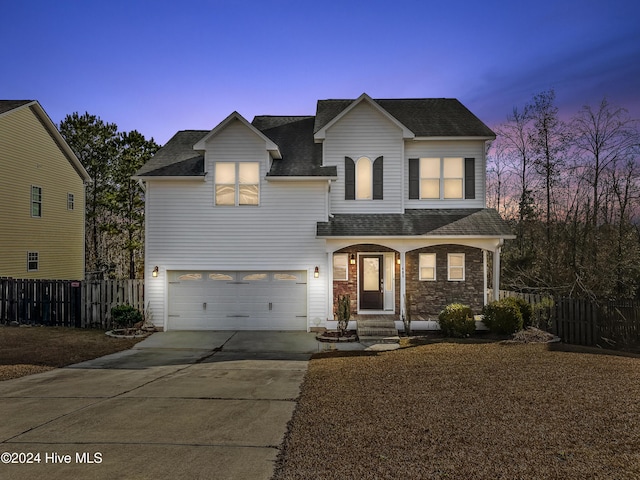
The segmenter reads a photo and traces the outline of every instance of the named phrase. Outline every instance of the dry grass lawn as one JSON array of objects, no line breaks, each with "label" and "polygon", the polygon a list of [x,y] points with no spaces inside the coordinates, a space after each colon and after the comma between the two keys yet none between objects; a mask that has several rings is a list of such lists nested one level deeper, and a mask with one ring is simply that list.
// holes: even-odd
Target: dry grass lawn
[{"label": "dry grass lawn", "polygon": [[461,344],[441,342],[372,355],[332,354],[312,359],[276,470],[275,479],[607,479],[640,479],[640,358],[554,351],[542,344]]},{"label": "dry grass lawn", "polygon": [[60,327],[8,327],[0,326],[0,381],[41,372],[73,364],[130,348],[141,339],[119,339],[107,337],[104,331],[98,330],[66,328]]}]

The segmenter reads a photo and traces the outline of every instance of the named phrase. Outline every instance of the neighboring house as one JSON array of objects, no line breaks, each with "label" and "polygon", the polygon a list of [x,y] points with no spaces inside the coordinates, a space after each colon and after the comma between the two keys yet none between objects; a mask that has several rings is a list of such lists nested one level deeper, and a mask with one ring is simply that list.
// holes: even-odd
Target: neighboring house
[{"label": "neighboring house", "polygon": [[250,123],[235,111],[211,131],[179,131],[136,175],[146,183],[146,294],[154,324],[165,329],[242,329],[307,330],[334,326],[338,295],[350,294],[353,314],[391,315],[398,320],[410,307],[413,319],[434,320],[445,305],[456,300],[469,304],[478,314],[487,300],[488,252],[492,258],[494,291],[498,290],[501,245],[513,235],[495,210],[485,208],[485,143],[496,135],[456,99],[412,99],[374,100],[365,94],[354,100],[319,100],[315,116],[258,116]]},{"label": "neighboring house", "polygon": [[0,100],[0,277],[56,279],[84,279],[84,252],[85,184],[90,181],[89,176],[54,124],[37,101],[25,100]]}]

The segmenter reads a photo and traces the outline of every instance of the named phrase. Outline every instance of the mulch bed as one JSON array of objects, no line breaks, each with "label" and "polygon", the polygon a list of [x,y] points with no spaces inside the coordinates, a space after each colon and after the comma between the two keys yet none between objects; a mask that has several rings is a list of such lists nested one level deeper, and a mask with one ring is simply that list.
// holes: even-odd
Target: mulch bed
[{"label": "mulch bed", "polygon": [[640,473],[640,358],[551,351],[552,344],[526,343],[453,343],[439,342],[371,355],[324,354],[311,360],[298,403],[278,461],[274,479],[337,479],[354,478],[399,479],[638,479]]}]

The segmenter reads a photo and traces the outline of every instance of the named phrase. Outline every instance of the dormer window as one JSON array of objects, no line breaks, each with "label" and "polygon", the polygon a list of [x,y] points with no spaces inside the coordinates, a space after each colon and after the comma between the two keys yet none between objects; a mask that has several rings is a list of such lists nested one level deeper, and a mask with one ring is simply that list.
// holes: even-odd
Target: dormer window
[{"label": "dormer window", "polygon": [[227,205],[231,206],[246,205],[258,205],[259,201],[259,162],[217,162],[215,165],[215,205]]}]

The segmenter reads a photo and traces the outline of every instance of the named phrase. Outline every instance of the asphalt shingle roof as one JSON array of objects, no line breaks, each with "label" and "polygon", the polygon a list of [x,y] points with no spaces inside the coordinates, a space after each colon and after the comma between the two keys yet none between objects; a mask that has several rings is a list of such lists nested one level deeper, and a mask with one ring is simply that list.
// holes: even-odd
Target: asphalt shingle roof
[{"label": "asphalt shingle roof", "polygon": [[207,134],[209,130],[186,130],[177,132],[147,163],[140,168],[136,174],[138,176],[197,176],[204,175],[204,156],[203,152],[193,150],[193,145]]},{"label": "asphalt shingle roof", "polygon": [[327,222],[317,222],[317,237],[323,237],[397,236],[477,236],[508,237],[513,235],[509,226],[494,209],[409,209],[403,214],[336,214]]},{"label": "asphalt shingle roof", "polygon": [[[454,137],[458,136],[467,137],[494,137],[496,134],[456,99],[440,98],[425,98],[421,99],[375,99],[374,101],[397,120],[419,137]],[[350,105],[355,100],[341,100],[318,100],[314,133],[320,130]]]},{"label": "asphalt shingle roof", "polygon": [[310,116],[300,117],[287,117],[259,116],[254,118],[252,124],[275,143],[279,146],[282,157],[281,159],[274,159],[268,176],[337,176],[337,170],[336,166],[328,167],[322,167],[322,145],[314,143],[313,136],[314,117]]},{"label": "asphalt shingle roof", "polygon": [[0,114],[4,113],[29,103],[33,102],[33,100],[0,100]]}]

